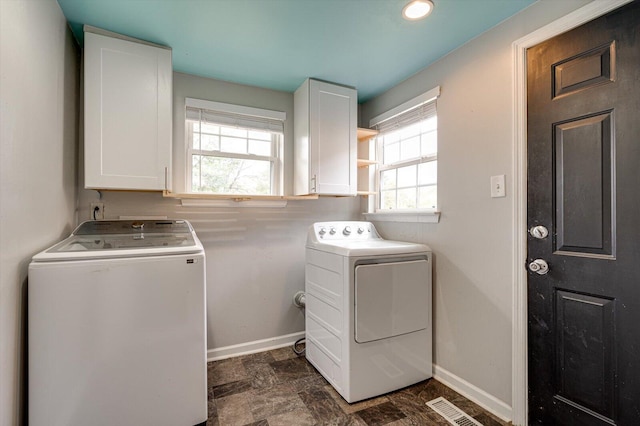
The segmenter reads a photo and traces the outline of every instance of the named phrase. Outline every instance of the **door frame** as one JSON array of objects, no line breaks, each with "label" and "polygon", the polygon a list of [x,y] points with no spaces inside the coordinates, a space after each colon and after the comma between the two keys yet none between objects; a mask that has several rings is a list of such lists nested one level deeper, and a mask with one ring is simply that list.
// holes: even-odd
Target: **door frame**
[{"label": "door frame", "polygon": [[526,49],[599,17],[633,0],[595,0],[590,3],[513,42],[512,47],[513,69],[513,120],[512,133],[514,144],[512,156],[512,168],[514,175],[513,201],[512,208],[514,249],[512,259],[512,276],[514,285],[512,305],[512,425],[526,425],[528,417],[528,345],[527,341],[528,329],[527,306],[527,272],[524,265],[527,257],[527,102]]}]

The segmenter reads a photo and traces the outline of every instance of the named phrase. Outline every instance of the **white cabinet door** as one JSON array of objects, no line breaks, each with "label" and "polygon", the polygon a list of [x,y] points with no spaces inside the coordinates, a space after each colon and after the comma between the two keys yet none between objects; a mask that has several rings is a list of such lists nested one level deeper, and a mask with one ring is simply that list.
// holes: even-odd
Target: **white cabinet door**
[{"label": "white cabinet door", "polygon": [[84,66],[85,154],[85,187],[99,189],[158,190],[170,189],[172,114],[172,66],[170,49],[92,33],[85,32]]},{"label": "white cabinet door", "polygon": [[356,195],[357,187],[357,171],[356,167],[357,141],[356,133],[357,125],[357,93],[355,89],[309,79],[294,94],[295,119],[294,128],[296,157],[294,190],[296,194],[349,195]]}]

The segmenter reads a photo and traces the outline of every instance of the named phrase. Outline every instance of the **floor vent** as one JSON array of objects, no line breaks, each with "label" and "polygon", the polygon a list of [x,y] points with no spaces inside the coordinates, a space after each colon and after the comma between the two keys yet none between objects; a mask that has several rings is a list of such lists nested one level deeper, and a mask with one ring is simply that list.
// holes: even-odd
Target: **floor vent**
[{"label": "floor vent", "polygon": [[425,403],[431,408],[446,419],[451,424],[455,426],[484,426],[443,397],[440,397]]}]

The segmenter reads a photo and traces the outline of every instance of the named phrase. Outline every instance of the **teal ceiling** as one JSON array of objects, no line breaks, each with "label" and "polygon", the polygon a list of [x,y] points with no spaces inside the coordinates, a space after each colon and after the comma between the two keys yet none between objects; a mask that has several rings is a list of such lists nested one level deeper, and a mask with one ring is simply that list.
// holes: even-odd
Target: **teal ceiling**
[{"label": "teal ceiling", "polygon": [[411,22],[401,19],[401,9],[409,0],[57,0],[79,43],[83,42],[82,25],[86,24],[129,36],[172,47],[174,70],[181,72],[239,83],[292,92],[309,76],[356,87],[360,103],[378,95],[470,40],[531,4],[536,0],[434,0],[435,8],[432,14],[424,20]]}]

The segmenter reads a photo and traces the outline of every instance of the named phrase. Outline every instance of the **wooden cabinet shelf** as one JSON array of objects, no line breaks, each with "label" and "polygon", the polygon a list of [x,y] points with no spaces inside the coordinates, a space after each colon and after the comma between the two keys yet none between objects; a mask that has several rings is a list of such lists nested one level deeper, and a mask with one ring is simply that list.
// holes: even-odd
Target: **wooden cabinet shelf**
[{"label": "wooden cabinet shelf", "polygon": [[358,188],[357,195],[366,196],[375,195],[376,193],[372,190],[374,186],[374,178],[375,170],[369,167],[377,164],[379,162],[370,158],[375,157],[374,153],[375,149],[374,141],[372,139],[378,134],[377,130],[362,128],[357,128],[358,150],[357,162],[358,172]]},{"label": "wooden cabinet shelf", "polygon": [[378,162],[374,160],[362,159],[358,158],[360,159],[357,159],[357,166],[358,168],[367,167],[373,165],[378,164]]},{"label": "wooden cabinet shelf", "polygon": [[357,138],[359,142],[366,141],[375,136],[378,134],[378,131],[373,129],[361,128],[357,128]]}]

